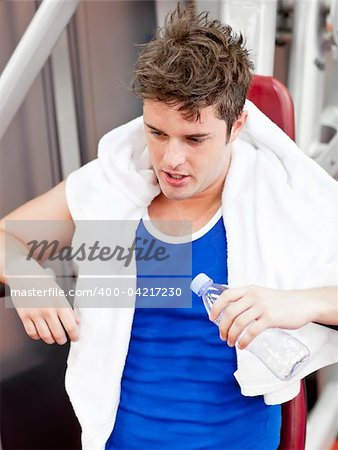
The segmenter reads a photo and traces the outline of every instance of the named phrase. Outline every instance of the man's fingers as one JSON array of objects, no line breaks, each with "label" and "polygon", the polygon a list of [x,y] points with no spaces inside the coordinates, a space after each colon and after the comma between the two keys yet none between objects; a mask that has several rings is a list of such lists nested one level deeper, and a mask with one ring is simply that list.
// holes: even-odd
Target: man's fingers
[{"label": "man's fingers", "polygon": [[239,348],[242,349],[246,348],[255,338],[256,336],[268,328],[267,323],[262,319],[257,319],[259,320],[254,320],[248,327],[245,331],[238,344]]},{"label": "man's fingers", "polygon": [[[227,342],[229,346],[234,346],[236,342],[240,335],[247,326],[254,321],[260,317],[260,312],[256,307],[251,307],[238,316],[233,322],[230,327],[228,333],[227,338]],[[246,332],[244,330],[244,335]]]},{"label": "man's fingers", "polygon": [[46,320],[49,328],[56,343],[60,345],[64,345],[67,341],[67,338],[65,333],[58,316],[55,311],[53,311]]},{"label": "man's fingers", "polygon": [[73,310],[72,309],[73,315],[75,319],[78,324],[80,323],[80,318],[77,311],[74,309]]},{"label": "man's fingers", "polygon": [[240,288],[228,289],[223,292],[215,302],[213,305],[209,316],[210,320],[215,321],[218,317],[222,310],[224,308],[230,304],[228,303],[234,302],[239,299],[243,297],[248,291],[249,287],[242,287]]},{"label": "man's fingers", "polygon": [[220,338],[223,340],[228,340],[228,333],[233,323],[237,317],[241,315],[252,306],[248,298],[243,297],[242,299],[231,303],[225,308],[221,316],[220,325],[219,323]]},{"label": "man's fingers", "polygon": [[57,308],[40,309],[36,308],[18,308],[17,311],[25,329],[27,335],[36,340],[42,339],[48,344],[58,343],[60,346],[67,342],[67,334],[72,341],[76,341],[78,338],[78,326],[80,322],[80,319],[76,311],[72,309],[68,302],[69,307],[61,308],[55,309]]},{"label": "man's fingers", "polygon": [[22,320],[23,324],[26,332],[28,336],[35,340],[39,340],[41,339],[34,324],[31,319],[27,318],[23,319]]},{"label": "man's fingers", "polygon": [[52,344],[55,343],[54,338],[53,338],[50,330],[46,322],[41,318],[37,318],[34,323],[37,330],[41,338],[44,342],[48,344]]},{"label": "man's fingers", "polygon": [[58,313],[60,319],[69,337],[72,341],[77,341],[78,339],[78,334],[79,332],[78,327],[79,319],[78,317],[71,308],[66,308],[68,309],[60,309]]}]

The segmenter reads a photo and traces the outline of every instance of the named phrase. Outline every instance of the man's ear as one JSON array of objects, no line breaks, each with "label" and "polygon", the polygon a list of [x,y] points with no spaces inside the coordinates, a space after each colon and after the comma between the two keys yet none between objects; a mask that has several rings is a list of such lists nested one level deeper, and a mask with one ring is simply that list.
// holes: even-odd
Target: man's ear
[{"label": "man's ear", "polygon": [[247,119],[248,114],[247,111],[242,111],[241,115],[240,115],[234,123],[231,131],[229,142],[230,143],[234,142],[241,130],[245,124]]}]

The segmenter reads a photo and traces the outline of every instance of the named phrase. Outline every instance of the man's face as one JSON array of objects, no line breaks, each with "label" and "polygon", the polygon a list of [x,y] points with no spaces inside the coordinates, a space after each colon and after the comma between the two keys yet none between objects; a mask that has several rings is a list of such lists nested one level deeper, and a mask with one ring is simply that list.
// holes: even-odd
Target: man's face
[{"label": "man's face", "polygon": [[[213,105],[200,110],[200,120],[187,121],[177,109],[179,107],[171,107],[159,101],[145,100],[143,114],[146,137],[152,165],[158,179],[162,193],[169,199],[176,200],[181,200],[193,197],[207,190],[225,177],[230,163],[230,146],[226,145],[227,139],[226,121],[217,119]],[[230,143],[235,138],[231,137]]]}]

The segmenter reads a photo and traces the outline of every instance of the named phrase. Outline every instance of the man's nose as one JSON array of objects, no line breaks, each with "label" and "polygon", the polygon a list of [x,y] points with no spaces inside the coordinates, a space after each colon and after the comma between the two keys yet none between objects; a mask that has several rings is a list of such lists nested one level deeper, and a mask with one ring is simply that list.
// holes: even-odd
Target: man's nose
[{"label": "man's nose", "polygon": [[163,159],[168,168],[173,169],[182,164],[185,162],[185,158],[184,149],[182,148],[182,144],[175,140],[169,140],[166,145],[165,151]]}]

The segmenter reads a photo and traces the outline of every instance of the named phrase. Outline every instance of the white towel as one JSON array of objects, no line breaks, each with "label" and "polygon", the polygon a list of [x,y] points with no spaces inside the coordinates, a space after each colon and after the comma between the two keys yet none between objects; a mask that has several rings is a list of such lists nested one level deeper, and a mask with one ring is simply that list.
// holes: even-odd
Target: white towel
[{"label": "white towel", "polygon": [[[281,289],[296,289],[335,285],[337,281],[337,211],[336,206],[337,194],[335,181],[313,161],[302,153],[288,137],[249,101],[247,101],[248,120],[244,130],[234,144],[231,164],[222,196],[223,218],[227,233],[228,253],[228,281],[230,288],[252,284]],[[79,341],[71,344],[66,375],[66,388],[82,428],[82,445],[85,450],[102,450],[113,428],[120,397],[120,383],[128,349],[134,308],[80,308],[80,299],[75,300],[81,320]],[[67,179],[66,192],[69,209],[74,220],[140,219],[153,199],[159,192],[159,186],[150,165],[143,129],[143,123],[140,117],[110,132],[100,140],[98,158],[71,174]],[[291,331],[309,347],[311,355],[308,365],[295,379],[285,382],[279,380],[256,358],[247,351],[237,351],[238,368],[235,375],[244,396],[264,395],[266,404],[282,403],[297,395],[300,385],[299,379],[321,367],[338,361],[338,332],[315,324],[308,324],[301,329]],[[81,267],[80,263],[78,285],[81,286]],[[78,239],[76,230],[74,240]]]}]

